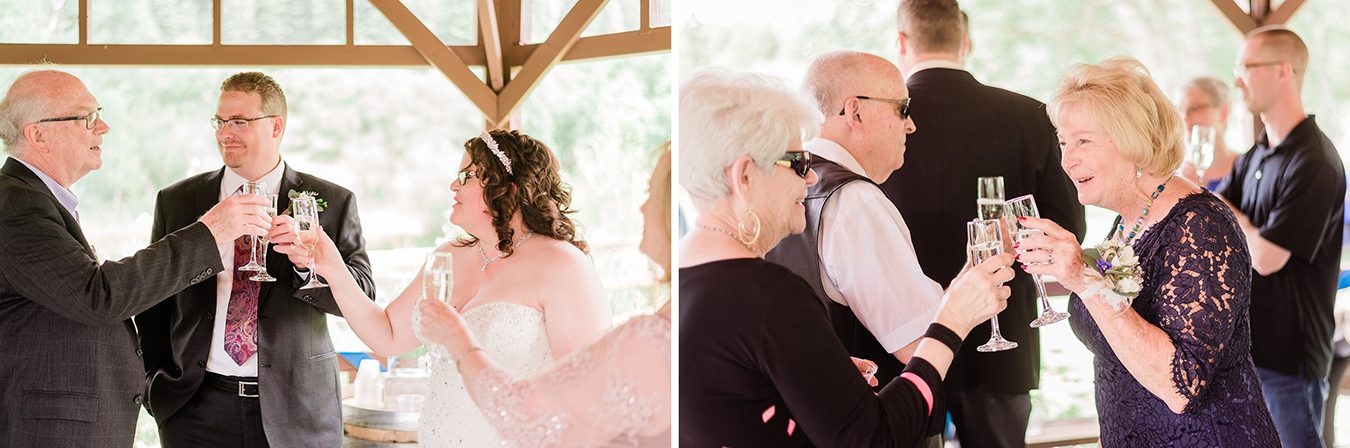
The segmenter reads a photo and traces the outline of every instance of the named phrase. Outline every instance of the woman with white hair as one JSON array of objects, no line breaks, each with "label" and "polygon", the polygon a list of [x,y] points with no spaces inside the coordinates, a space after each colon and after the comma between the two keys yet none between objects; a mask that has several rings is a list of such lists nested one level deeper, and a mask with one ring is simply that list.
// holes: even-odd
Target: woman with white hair
[{"label": "woman with white hair", "polygon": [[905,371],[878,394],[873,392],[839,341],[810,285],[790,270],[762,259],[763,254],[789,233],[801,233],[805,224],[804,197],[815,176],[801,142],[816,132],[822,119],[820,112],[767,77],[713,71],[696,74],[680,88],[680,180],[699,212],[694,229],[681,241],[680,294],[680,396],[681,446],[911,446],[939,430],[945,421],[941,380],[968,330],[1005,308],[1009,290],[1001,285],[1012,278],[1011,255],[996,256],[955,278],[933,323]]},{"label": "woman with white hair", "polygon": [[1072,293],[1070,322],[1074,332],[1094,354],[1095,385],[1102,446],[1137,447],[1149,446],[1270,447],[1281,445],[1264,401],[1252,357],[1249,318],[1251,261],[1243,235],[1231,212],[1218,198],[1185,179],[1172,176],[1182,159],[1181,119],[1138,60],[1120,58],[1093,65],[1078,65],[1064,78],[1048,109],[1063,148],[1062,167],[1076,185],[1080,202],[1119,212],[1112,234],[1089,268],[1074,235],[1045,219],[1023,218],[1026,227],[1042,230],[1044,235],[1020,240],[1018,258],[1028,273],[1054,276]]}]

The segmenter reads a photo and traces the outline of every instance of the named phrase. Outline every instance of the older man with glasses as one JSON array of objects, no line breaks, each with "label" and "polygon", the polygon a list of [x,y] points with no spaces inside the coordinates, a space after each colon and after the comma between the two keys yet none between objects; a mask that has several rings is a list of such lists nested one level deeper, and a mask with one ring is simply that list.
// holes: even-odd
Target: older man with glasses
[{"label": "older man with glasses", "polygon": [[98,102],[78,78],[62,71],[46,70],[23,74],[14,81],[0,105],[0,137],[10,157],[0,169],[0,360],[0,447],[132,446],[139,409],[144,400],[141,363],[132,316],[171,295],[222,271],[220,247],[245,234],[262,234],[270,224],[260,207],[264,202],[255,197],[237,197],[201,210],[193,220],[132,256],[100,264],[82,229],[90,223],[80,221],[77,196],[70,190],[74,183],[101,166],[103,136],[111,129],[100,117]]},{"label": "older man with glasses", "polygon": [[877,186],[904,163],[906,136],[916,130],[908,114],[908,93],[898,68],[884,58],[865,53],[842,51],[822,55],[811,64],[802,86],[826,118],[818,138],[804,144],[819,182],[809,187],[804,205],[807,223],[804,233],[787,237],[767,255],[767,259],[787,266],[810,283],[824,303],[836,333],[852,356],[875,361],[877,386],[882,387],[902,371],[942,301],[943,289],[923,274],[915,255],[905,220]]},{"label": "older man with glasses", "polygon": [[[209,282],[186,290],[135,318],[140,327],[149,394],[147,409],[157,419],[164,447],[340,447],[342,431],[335,355],[325,315],[342,315],[328,288],[302,288],[309,276],[310,252],[299,242],[295,220],[283,214],[275,218],[270,234],[276,254],[267,258],[265,245],[255,250],[251,241],[233,241],[222,263],[229,268]],[[326,208],[317,215],[323,230],[335,241],[350,270],[368,297],[374,297],[374,287],[353,193],[341,186],[291,168],[280,156],[280,145],[288,120],[285,96],[278,83],[267,74],[244,71],[223,81],[215,115],[210,119],[224,167],[188,178],[159,192],[152,232],[156,237],[189,224],[197,212],[220,200],[226,200],[242,189],[277,196],[277,210],[287,210],[294,195],[315,195]],[[246,269],[250,260],[258,261],[275,282]]]},{"label": "older man with glasses", "polygon": [[1323,408],[1328,392],[1328,377],[1332,356],[1333,313],[1343,241],[1342,226],[1346,180],[1343,163],[1334,145],[1304,109],[1301,94],[1310,56],[1307,47],[1299,36],[1286,28],[1268,27],[1250,32],[1238,60],[1235,84],[1250,111],[1259,115],[1265,128],[1250,151],[1238,158],[1230,174],[1215,191],[1230,204],[1248,243],[1254,275],[1251,280],[1251,308],[1252,356],[1260,375],[1262,391],[1284,446],[1323,447],[1321,436]]}]

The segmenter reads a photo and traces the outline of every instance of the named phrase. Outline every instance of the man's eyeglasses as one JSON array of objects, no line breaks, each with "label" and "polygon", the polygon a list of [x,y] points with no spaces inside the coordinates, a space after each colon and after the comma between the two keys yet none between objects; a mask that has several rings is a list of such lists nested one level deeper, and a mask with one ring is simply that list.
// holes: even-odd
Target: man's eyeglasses
[{"label": "man's eyeglasses", "polygon": [[80,116],[73,116],[41,119],[36,121],[36,123],[69,121],[84,120],[86,129],[91,131],[95,126],[100,117],[101,107],[99,107],[89,114]]},{"label": "man's eyeglasses", "polygon": [[[894,104],[896,114],[903,120],[909,118],[910,114],[909,110],[910,106],[911,98],[899,99],[876,98],[867,96],[854,96],[856,99],[889,103]],[[843,116],[847,112],[842,108],[838,115]]]},{"label": "man's eyeglasses", "polygon": [[457,176],[456,181],[461,187],[467,185],[468,180],[472,179],[477,177],[475,170],[465,170],[459,172]]},{"label": "man's eyeglasses", "polygon": [[1255,68],[1269,66],[1275,66],[1284,64],[1284,61],[1272,61],[1274,62],[1252,63],[1245,63],[1239,65],[1233,69],[1233,73],[1236,78],[1246,79],[1249,75],[1250,69]]},{"label": "man's eyeglasses", "polygon": [[786,153],[773,163],[777,165],[790,168],[795,173],[804,179],[808,177],[812,162],[812,158],[810,153],[805,151],[794,151]]},{"label": "man's eyeglasses", "polygon": [[232,131],[242,131],[248,128],[251,124],[251,122],[264,119],[277,117],[277,115],[267,115],[259,117],[246,119],[244,118],[222,119],[218,117],[214,117],[210,118],[213,129],[220,130],[223,126],[227,126]]}]

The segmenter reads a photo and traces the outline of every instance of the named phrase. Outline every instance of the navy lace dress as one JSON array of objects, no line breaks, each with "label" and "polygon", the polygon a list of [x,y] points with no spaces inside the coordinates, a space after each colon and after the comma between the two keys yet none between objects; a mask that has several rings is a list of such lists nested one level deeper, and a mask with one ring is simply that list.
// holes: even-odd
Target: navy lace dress
[{"label": "navy lace dress", "polygon": [[1171,364],[1172,386],[1190,401],[1181,414],[1173,413],[1162,401],[1146,389],[1125,369],[1077,294],[1070,297],[1072,330],[1094,355],[1096,403],[1099,417],[1102,447],[1280,447],[1271,416],[1262,398],[1258,377],[1250,354],[1251,340],[1248,311],[1250,300],[1250,258],[1240,229],[1227,207],[1209,192],[1200,192],[1182,198],[1166,216],[1132,244],[1145,272],[1143,288],[1131,307],[1146,321],[1164,330],[1177,349]]}]

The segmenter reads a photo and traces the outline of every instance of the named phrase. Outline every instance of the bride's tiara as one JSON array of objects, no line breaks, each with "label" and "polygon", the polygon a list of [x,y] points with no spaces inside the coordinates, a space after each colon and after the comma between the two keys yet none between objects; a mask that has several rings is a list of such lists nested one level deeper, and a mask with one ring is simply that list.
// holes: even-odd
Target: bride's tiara
[{"label": "bride's tiara", "polygon": [[490,150],[501,162],[508,174],[513,175],[511,160],[508,157],[505,152],[500,149],[496,141],[492,137],[489,132],[485,130],[481,133],[479,137]]}]

